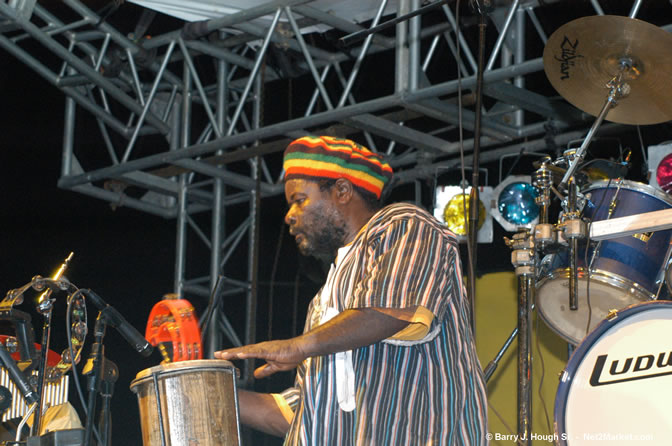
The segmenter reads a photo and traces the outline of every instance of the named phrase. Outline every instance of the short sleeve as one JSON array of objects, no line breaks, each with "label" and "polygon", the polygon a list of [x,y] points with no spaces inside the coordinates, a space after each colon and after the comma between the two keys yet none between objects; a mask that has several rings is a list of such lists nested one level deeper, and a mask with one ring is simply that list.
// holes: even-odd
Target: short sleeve
[{"label": "short sleeve", "polygon": [[451,237],[435,225],[422,219],[410,217],[391,221],[368,239],[364,239],[364,250],[360,259],[363,270],[360,281],[355,287],[349,308],[367,307],[402,308],[417,306],[425,308],[434,314],[436,318],[442,318],[448,304],[446,300],[461,292],[461,283],[459,277],[459,260],[456,243]]},{"label": "short sleeve", "polygon": [[292,387],[287,389],[280,393],[272,394],[271,395],[274,399],[283,416],[288,423],[291,423],[294,415],[295,409],[298,404],[300,396],[300,392],[298,388]]}]

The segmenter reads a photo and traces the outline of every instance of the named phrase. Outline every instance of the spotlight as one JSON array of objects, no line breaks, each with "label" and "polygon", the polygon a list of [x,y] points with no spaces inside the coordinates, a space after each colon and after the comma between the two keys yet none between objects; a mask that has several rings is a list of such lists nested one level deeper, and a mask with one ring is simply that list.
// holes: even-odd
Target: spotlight
[{"label": "spotlight", "polygon": [[[436,188],[435,200],[434,215],[438,220],[444,222],[449,229],[455,234],[460,242],[467,242],[468,219],[470,203],[469,196],[472,187],[468,187],[463,191],[462,187],[453,185],[454,186],[440,186]],[[493,189],[490,187],[479,187],[479,217],[477,225],[478,230],[477,239],[477,243],[492,243],[493,237],[492,216],[490,212],[490,205],[485,205],[491,203]],[[464,208],[465,204],[467,212],[465,217]]]},{"label": "spotlight", "polygon": [[660,189],[668,193],[672,192],[672,143],[669,142],[658,145],[648,147],[648,160],[649,184],[655,188]]},{"label": "spotlight", "polygon": [[531,185],[531,180],[530,176],[517,175],[507,177],[495,188],[493,193],[495,202],[492,208],[492,215],[506,231],[514,232],[523,227],[529,228],[537,223],[540,210],[534,199],[538,196],[536,188]]}]

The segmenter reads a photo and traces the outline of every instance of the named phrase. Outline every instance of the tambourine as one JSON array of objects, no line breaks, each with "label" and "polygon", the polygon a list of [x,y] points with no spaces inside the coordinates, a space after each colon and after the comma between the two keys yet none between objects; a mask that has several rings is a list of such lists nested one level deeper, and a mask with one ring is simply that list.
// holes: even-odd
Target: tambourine
[{"label": "tambourine", "polygon": [[158,346],[164,358],[164,362],[174,362],[197,359],[202,359],[202,346],[200,330],[194,308],[189,301],[177,298],[176,294],[168,294],[154,306],[150,313],[146,329],[145,338],[154,346]]}]

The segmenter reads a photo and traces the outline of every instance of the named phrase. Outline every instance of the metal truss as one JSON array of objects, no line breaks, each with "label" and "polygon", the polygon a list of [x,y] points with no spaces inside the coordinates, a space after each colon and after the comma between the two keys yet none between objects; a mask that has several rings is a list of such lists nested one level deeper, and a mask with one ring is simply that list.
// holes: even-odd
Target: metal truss
[{"label": "metal truss", "polygon": [[[395,169],[400,184],[435,175],[437,169],[458,166],[460,146],[458,124],[462,123],[467,163],[473,143],[474,111],[470,109],[476,78],[476,31],[474,14],[462,0],[460,27],[454,2],[436,2],[434,9],[348,45],[337,39],[391,19],[383,13],[392,6],[402,16],[425,6],[420,0],[374,1],[378,11],[363,25],[315,7],[310,0],[277,0],[216,20],[186,24],[175,21],[150,38],[147,34],[155,14],[145,9],[135,23],[114,24],[76,0],[46,4],[14,0],[0,3],[0,45],[63,92],[66,98],[62,172],[58,186],[148,213],[177,220],[175,292],[208,296],[221,274],[228,283],[227,292],[243,294],[247,300],[246,333],[242,340],[224,318],[218,322],[233,344],[254,342],[259,210],[263,198],[283,193],[280,154],[288,142],[301,135],[324,133],[354,137],[385,156]],[[558,145],[582,136],[591,119],[556,96],[545,81],[541,56],[548,35],[560,25],[547,12],[552,1],[501,1],[489,15],[488,35],[497,35],[487,43],[481,147],[484,163],[522,150],[545,150],[549,131]],[[211,253],[209,271],[187,278],[187,231],[193,231]],[[235,279],[223,273],[237,249],[247,249],[247,275]],[[248,216],[234,229],[225,231],[226,208],[244,206]],[[77,143],[84,134],[99,141],[94,147]],[[604,14],[597,0],[593,0],[591,13]],[[327,32],[302,34],[307,27],[317,27]],[[211,351],[222,341],[210,333]],[[93,123],[83,130],[77,128],[79,121]],[[289,85],[291,93],[278,93]]]}]

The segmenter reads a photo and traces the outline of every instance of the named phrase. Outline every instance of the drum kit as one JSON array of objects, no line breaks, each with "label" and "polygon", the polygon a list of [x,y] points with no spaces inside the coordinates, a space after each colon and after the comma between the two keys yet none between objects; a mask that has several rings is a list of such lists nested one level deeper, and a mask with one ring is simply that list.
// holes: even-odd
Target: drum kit
[{"label": "drum kit", "polygon": [[[576,446],[603,440],[618,444],[649,441],[649,445],[672,443],[672,420],[666,412],[672,381],[672,346],[666,337],[672,330],[672,301],[660,300],[672,251],[672,196],[648,185],[624,179],[627,162],[604,162],[605,179],[591,182],[581,175],[587,148],[603,120],[632,125],[654,124],[672,120],[672,35],[665,30],[632,17],[592,16],[571,21],[554,32],[545,46],[543,58],[546,75],[561,97],[597,118],[579,148],[566,151],[558,161],[547,158],[538,163],[532,177],[541,211],[539,223],[530,229],[523,229],[508,240],[519,285],[518,438],[530,439],[531,418],[530,315],[535,308],[543,321],[575,350],[561,376],[555,404],[554,440],[557,444]],[[548,212],[553,195],[561,198],[562,208],[557,224],[549,223]]]}]

